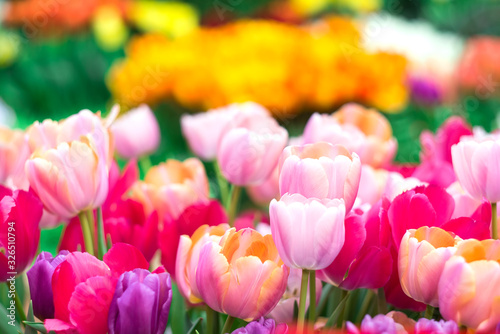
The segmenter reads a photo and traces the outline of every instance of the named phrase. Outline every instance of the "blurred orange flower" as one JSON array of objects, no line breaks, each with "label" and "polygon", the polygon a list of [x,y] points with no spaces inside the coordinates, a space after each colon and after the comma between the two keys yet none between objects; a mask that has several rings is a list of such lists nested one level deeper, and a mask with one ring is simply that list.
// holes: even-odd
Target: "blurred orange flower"
[{"label": "blurred orange flower", "polygon": [[397,111],[405,105],[407,99],[406,78],[406,59],[398,55],[383,53],[368,54],[360,45],[360,33],[352,20],[340,17],[330,17],[301,27],[267,20],[244,20],[213,28],[202,28],[184,37],[173,40],[157,35],[147,35],[134,39],[128,47],[127,58],[115,64],[108,75],[108,85],[116,101],[130,108],[141,103],[154,103],[173,97],[180,103],[190,107],[209,109],[237,102],[254,101],[265,106],[276,115],[291,114],[302,108],[327,109],[354,100],[387,111]]}]

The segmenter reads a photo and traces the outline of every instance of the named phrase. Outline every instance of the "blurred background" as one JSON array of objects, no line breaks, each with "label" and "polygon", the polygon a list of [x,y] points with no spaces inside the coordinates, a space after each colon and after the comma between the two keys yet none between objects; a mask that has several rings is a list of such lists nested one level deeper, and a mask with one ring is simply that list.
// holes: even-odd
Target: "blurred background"
[{"label": "blurred background", "polygon": [[301,132],[311,111],[332,112],[346,102],[354,101],[383,111],[390,121],[399,144],[397,160],[403,163],[417,163],[419,158],[419,135],[424,128],[434,130],[450,115],[461,115],[473,125],[480,125],[489,130],[496,128],[500,86],[500,1],[490,0],[201,0],[183,1],[80,0],[18,0],[0,2],[0,123],[12,127],[24,128],[36,120],[64,118],[82,109],[107,112],[114,103],[120,103],[122,112],[144,103],[150,104],[159,119],[163,137],[161,148],[152,158],[154,164],[171,156],[180,159],[190,155],[180,131],[179,118],[182,113],[203,111],[230,103],[252,100],[266,106],[293,135]]}]

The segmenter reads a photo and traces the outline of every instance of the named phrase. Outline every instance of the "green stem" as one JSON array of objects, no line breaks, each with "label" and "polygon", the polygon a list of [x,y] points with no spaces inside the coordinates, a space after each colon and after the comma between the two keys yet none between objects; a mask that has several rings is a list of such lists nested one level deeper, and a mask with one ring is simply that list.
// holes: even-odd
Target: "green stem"
[{"label": "green stem", "polygon": [[149,157],[150,156],[144,156],[140,158],[138,162],[140,166],[140,168],[143,172],[143,174],[144,176],[151,167],[152,167],[152,163]]},{"label": "green stem", "polygon": [[227,210],[228,210],[228,217],[229,225],[232,227],[237,213],[237,210],[241,193],[242,187],[234,185],[233,184],[231,194]]},{"label": "green stem", "polygon": [[88,220],[87,220],[91,234],[92,238],[92,242],[94,254],[97,254],[96,248],[96,244],[95,242],[97,237],[95,219],[93,210],[87,210],[86,212]]},{"label": "green stem", "polygon": [[231,329],[235,318],[229,315],[228,316],[225,323],[223,328],[221,334],[224,334],[231,333]]},{"label": "green stem", "polygon": [[87,252],[92,255],[94,255],[92,237],[87,217],[86,212],[82,212],[78,215],[79,217],[81,226],[84,240],[85,250]]},{"label": "green stem", "polygon": [[311,325],[315,323],[316,319],[316,274],[315,270],[311,270],[310,272],[309,281],[309,286],[310,284],[309,290],[310,296],[309,301],[310,299],[309,306],[309,322]]},{"label": "green stem", "polygon": [[212,310],[207,304],[206,308],[207,324],[207,333],[210,334],[214,334],[214,326],[215,318],[216,314],[214,310]]},{"label": "green stem", "polygon": [[361,322],[363,318],[368,312],[368,310],[372,301],[374,294],[370,289],[366,290],[366,294],[358,314],[356,318],[356,323],[361,323]]},{"label": "green stem", "polygon": [[379,288],[377,292],[378,301],[377,299],[378,305],[378,312],[385,315],[387,312],[387,305],[385,295],[383,288]]},{"label": "green stem", "polygon": [[[24,311],[22,302],[17,292],[18,291],[13,291],[14,296],[15,306],[19,316],[21,322],[23,325],[25,320],[26,321],[27,320],[26,315]],[[8,286],[8,283],[7,284]]]},{"label": "green stem", "polygon": [[303,269],[302,271],[301,288],[300,293],[299,308],[298,312],[297,329],[297,333],[302,333],[304,328],[305,320],[305,314],[308,283],[309,276],[309,272],[307,269]]},{"label": "green stem", "polygon": [[432,318],[434,311],[434,307],[433,307],[429,305],[427,305],[424,315],[425,318],[428,319],[432,319]]},{"label": "green stem", "polygon": [[98,225],[97,235],[98,247],[98,257],[101,261],[102,260],[104,255],[107,251],[107,249],[105,239],[105,235],[103,223],[102,209],[98,207],[97,211]]},{"label": "green stem", "polygon": [[492,202],[491,204],[492,212],[492,222],[491,226],[492,234],[492,239],[498,239],[497,224],[497,204],[496,202]]},{"label": "green stem", "polygon": [[222,203],[227,203],[229,194],[228,191],[228,185],[227,181],[222,174],[222,173],[218,164],[217,161],[214,161],[213,164],[216,175],[217,182],[219,187],[220,195]]}]

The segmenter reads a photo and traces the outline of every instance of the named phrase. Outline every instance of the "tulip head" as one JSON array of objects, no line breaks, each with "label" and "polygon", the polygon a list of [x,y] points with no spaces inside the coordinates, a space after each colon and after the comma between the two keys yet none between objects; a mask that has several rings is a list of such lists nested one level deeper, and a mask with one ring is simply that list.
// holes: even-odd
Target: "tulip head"
[{"label": "tulip head", "polygon": [[204,245],[201,251],[196,276],[196,281],[201,297],[208,306],[216,311],[249,321],[257,319],[268,314],[276,305],[285,291],[289,270],[280,259],[278,252],[270,235],[263,236],[253,229],[244,229],[237,231],[232,227],[224,234],[219,242],[210,241]]},{"label": "tulip head", "polygon": [[136,269],[124,273],[119,277],[109,310],[108,321],[109,334],[147,333],[156,334],[163,334],[166,330],[172,297],[172,291],[170,278],[169,274],[165,272],[159,273],[151,273],[147,270],[143,269]]},{"label": "tulip head", "polygon": [[180,239],[179,246],[177,251],[176,268],[176,281],[178,285],[180,293],[192,304],[197,304],[202,302],[196,281],[196,273],[199,261],[201,249],[206,243],[212,241],[219,242],[224,233],[229,229],[229,225],[225,224],[220,224],[222,225],[214,226],[202,225],[195,231],[191,237],[187,235],[182,235]]},{"label": "tulip head", "polygon": [[323,142],[301,146],[289,146],[284,150],[280,159],[280,172],[279,183],[281,195],[298,193],[308,198],[315,197],[315,198],[324,199],[342,198],[345,202],[346,212],[349,212],[353,205],[357,195],[361,173],[361,164],[358,155],[355,153],[351,154],[344,146],[338,145],[333,145]]},{"label": "tulip head", "polygon": [[97,150],[91,137],[87,136],[78,141],[60,143],[57,148],[35,152],[27,162],[25,167],[27,176],[31,186],[41,199],[46,209],[62,218],[72,218],[82,211],[96,208],[101,206],[106,198],[108,190],[108,170],[105,164],[101,161]]},{"label": "tulip head", "polygon": [[57,266],[64,261],[69,252],[67,251],[62,251],[54,258],[49,252],[41,252],[38,256],[34,264],[27,273],[34,315],[38,318],[42,320],[54,317],[54,302],[51,284],[54,271]]},{"label": "tulip head", "polygon": [[281,258],[288,267],[313,270],[320,270],[330,265],[337,256],[344,245],[345,235],[344,219],[346,210],[342,199],[324,199],[306,198],[300,194],[284,194],[279,201],[273,200],[270,205],[270,215],[272,235]]},{"label": "tulip head", "polygon": [[500,201],[500,189],[497,185],[500,181],[500,177],[498,171],[498,167],[500,164],[500,140],[494,136],[483,138],[476,138],[468,136],[463,136],[458,144],[452,146],[451,150],[452,154],[453,167],[458,180],[466,192],[476,199],[481,200],[485,199],[491,202],[496,202]]},{"label": "tulip head", "polygon": [[243,186],[260,183],[266,180],[271,174],[277,165],[281,153],[286,145],[288,138],[288,134],[266,110],[257,109],[256,111],[243,111],[237,114],[232,121],[226,128],[219,142],[217,152],[217,160],[220,166],[222,173],[226,179],[234,185]]},{"label": "tulip head", "polygon": [[[12,276],[8,272],[15,272],[20,275],[32,262],[37,252],[40,236],[40,231],[39,224],[42,214],[43,206],[39,199],[31,193],[21,190],[17,190],[13,191],[5,187],[0,185],[0,282],[4,282]],[[14,264],[12,265],[12,258],[15,258]]]},{"label": "tulip head", "polygon": [[489,239],[481,241],[474,239],[463,240],[459,245],[455,253],[445,264],[438,287],[439,303],[440,312],[445,319],[451,320],[475,330],[479,333],[492,332],[500,321],[500,240],[493,240]]},{"label": "tulip head", "polygon": [[399,275],[403,291],[410,297],[416,300],[430,305],[434,307],[438,307],[438,292],[437,288],[442,271],[446,262],[454,253],[456,249],[456,245],[463,239],[437,227],[430,227],[424,226],[416,230],[412,229],[408,230],[402,239],[399,251]]},{"label": "tulip head", "polygon": [[152,110],[145,104],[129,111],[125,114],[114,121],[110,128],[115,141],[115,149],[119,155],[127,159],[138,158],[153,153],[159,146],[161,137],[158,122]]},{"label": "tulip head", "polygon": [[235,330],[230,334],[288,334],[288,326],[285,324],[276,324],[273,319],[267,319],[261,318],[260,320],[256,320],[251,322],[244,327]]}]

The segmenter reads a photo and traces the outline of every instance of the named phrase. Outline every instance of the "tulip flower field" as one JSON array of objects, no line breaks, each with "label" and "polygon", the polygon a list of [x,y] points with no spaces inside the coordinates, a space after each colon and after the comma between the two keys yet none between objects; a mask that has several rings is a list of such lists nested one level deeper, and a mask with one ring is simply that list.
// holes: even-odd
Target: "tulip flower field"
[{"label": "tulip flower field", "polygon": [[500,245],[498,225],[500,194],[500,61],[500,32],[495,24],[500,10],[492,1],[294,0],[263,0],[165,1],[125,0],[87,1],[0,0],[0,334],[336,334],[467,334],[500,333]]}]

